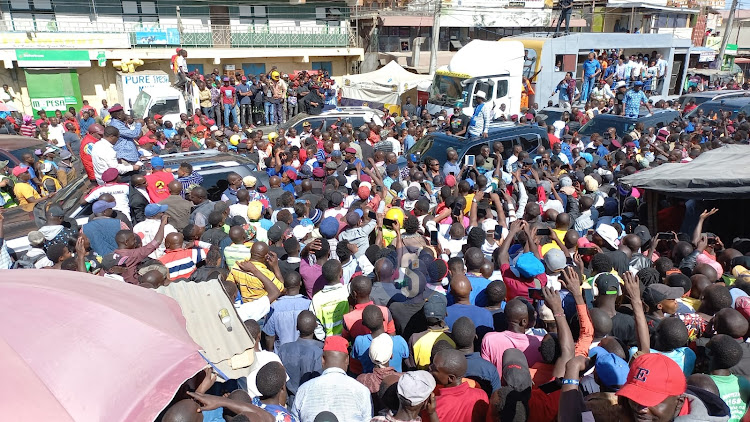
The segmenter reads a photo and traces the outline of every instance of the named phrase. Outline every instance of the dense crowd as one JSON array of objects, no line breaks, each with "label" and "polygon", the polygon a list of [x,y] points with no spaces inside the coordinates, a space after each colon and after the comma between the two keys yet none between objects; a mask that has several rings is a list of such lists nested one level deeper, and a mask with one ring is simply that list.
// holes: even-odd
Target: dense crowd
[{"label": "dense crowd", "polygon": [[[302,133],[280,129],[267,135],[251,126],[257,117],[217,123],[213,102],[173,125],[160,117],[133,120],[118,104],[97,111],[89,106],[50,117],[6,119],[2,127],[47,141],[49,146],[11,169],[1,162],[0,189],[5,208],[17,206],[28,212],[77,177],[87,177],[92,189],[79,200],[94,212],[80,227],[58,204],[42,203],[45,224],[28,234],[29,251],[19,257],[2,242],[0,265],[4,268],[50,268],[84,272],[151,289],[179,281],[196,282],[219,279],[255,344],[255,361],[248,376],[214,385],[215,375],[209,370],[190,380],[160,417],[164,421],[503,421],[737,421],[744,420],[750,393],[750,345],[747,341],[750,312],[750,251],[745,240],[732,244],[703,229],[717,211],[695,201],[671,200],[658,205],[658,234],[641,224],[650,218],[642,191],[620,182],[622,177],[666,163],[688,162],[706,151],[731,143],[747,143],[750,124],[744,114],[698,117],[659,128],[637,126],[622,137],[613,129],[583,141],[564,119],[549,126],[550,149],[506,151],[500,141],[482,148],[473,165],[458,162],[458,152],[448,149],[446,162],[408,152],[416,139],[433,130],[477,137],[487,133],[476,117],[435,115],[406,103],[403,115],[384,115],[383,124],[335,124],[325,131],[307,124]],[[186,162],[175,169],[165,166],[165,153],[212,149],[248,156],[269,179],[228,173],[219,199],[211,200],[202,176]],[[547,126],[533,106],[513,118],[521,124]],[[263,109],[267,124],[284,120],[283,108]],[[260,83],[279,84],[285,77],[274,70]],[[588,109],[569,114],[571,119],[586,119]],[[234,103],[220,111],[231,117]],[[239,91],[230,78],[221,82]],[[260,114],[255,105],[245,112]]]}]

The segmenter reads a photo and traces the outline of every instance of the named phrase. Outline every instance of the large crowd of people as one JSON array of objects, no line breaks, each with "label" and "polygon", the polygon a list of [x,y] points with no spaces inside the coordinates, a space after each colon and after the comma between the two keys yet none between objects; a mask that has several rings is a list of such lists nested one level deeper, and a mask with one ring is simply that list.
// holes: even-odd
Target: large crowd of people
[{"label": "large crowd of people", "polygon": [[[409,104],[402,115],[384,115],[382,126],[372,122],[357,128],[345,123],[265,134],[253,127],[261,113],[268,124],[282,122],[290,107],[241,107],[238,121],[232,101],[219,108],[202,97],[200,107],[173,125],[159,117],[133,120],[118,103],[98,111],[86,104],[83,110],[5,120],[2,127],[47,141],[50,147],[24,156],[19,166],[0,163],[0,189],[4,207],[42,208],[45,224],[28,234],[29,250],[21,257],[3,243],[0,253],[1,268],[48,268],[84,272],[153,290],[168,283],[220,280],[255,345],[255,362],[248,376],[214,385],[216,375],[208,369],[189,381],[159,418],[163,421],[446,421],[750,421],[746,414],[750,391],[750,345],[747,341],[750,312],[750,249],[746,240],[733,243],[703,229],[717,211],[697,201],[669,200],[651,217],[642,191],[619,181],[622,177],[667,163],[684,163],[725,144],[747,143],[750,125],[745,114],[698,117],[659,128],[638,126],[621,137],[612,129],[583,141],[564,119],[548,127],[550,148],[505,151],[500,141],[484,147],[471,166],[458,162],[458,153],[449,149],[446,162],[408,152],[419,137],[433,130],[482,137],[483,128],[464,116],[432,115]],[[176,169],[166,168],[164,154],[209,149],[249,156],[268,177],[267,185],[254,175],[227,174],[220,197],[210,199],[202,175],[185,162]],[[58,205],[44,200],[78,177],[87,177],[91,188],[79,201],[91,204],[92,216],[80,226]],[[547,126],[533,105],[512,118],[521,124]],[[285,75],[271,71],[270,99]],[[241,92],[231,79],[224,79],[219,90]],[[661,231],[652,233],[642,222],[655,218]],[[568,114],[574,120],[590,118],[587,109]],[[185,74],[184,82],[218,79]],[[305,101],[307,113],[323,103]]]}]

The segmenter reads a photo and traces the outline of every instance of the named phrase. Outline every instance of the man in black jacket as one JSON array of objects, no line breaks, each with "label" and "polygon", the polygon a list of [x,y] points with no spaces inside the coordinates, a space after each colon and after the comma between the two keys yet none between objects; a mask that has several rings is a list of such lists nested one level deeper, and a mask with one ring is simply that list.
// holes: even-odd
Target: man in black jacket
[{"label": "man in black jacket", "polygon": [[310,85],[310,92],[301,100],[308,114],[313,115],[318,115],[322,112],[324,104],[324,100],[319,91],[319,87],[316,85]]},{"label": "man in black jacket", "polygon": [[144,176],[138,174],[131,177],[131,185],[128,197],[131,210],[131,217],[133,226],[145,220],[145,207],[149,204],[148,195],[146,189],[147,182]]}]

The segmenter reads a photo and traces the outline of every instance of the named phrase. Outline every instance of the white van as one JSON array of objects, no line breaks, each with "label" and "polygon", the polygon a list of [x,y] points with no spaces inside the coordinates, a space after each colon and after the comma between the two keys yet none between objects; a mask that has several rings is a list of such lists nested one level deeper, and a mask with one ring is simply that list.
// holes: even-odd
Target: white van
[{"label": "white van", "polygon": [[180,121],[180,113],[187,113],[186,103],[180,91],[174,88],[166,86],[156,86],[152,87],[144,88],[138,95],[132,107],[131,113],[133,118],[137,119],[140,118],[144,119],[160,113],[164,122],[169,121],[174,125]]}]

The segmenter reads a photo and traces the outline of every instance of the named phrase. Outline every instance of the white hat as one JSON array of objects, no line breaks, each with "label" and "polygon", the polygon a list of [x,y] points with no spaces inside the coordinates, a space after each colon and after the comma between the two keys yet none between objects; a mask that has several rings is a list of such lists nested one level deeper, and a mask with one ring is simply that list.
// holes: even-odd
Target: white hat
[{"label": "white hat", "polygon": [[440,115],[437,119],[440,121],[441,121],[445,120],[444,116]]},{"label": "white hat", "polygon": [[381,367],[390,361],[393,354],[393,341],[390,335],[386,333],[381,333],[380,335],[371,340],[369,352],[369,357],[374,364]]},{"label": "white hat", "polygon": [[476,92],[474,96],[478,98],[485,99],[486,99],[486,93],[484,91],[480,90]]},{"label": "white hat", "polygon": [[303,239],[313,231],[314,227],[314,226],[298,224],[292,231],[293,236],[298,240],[298,241]]},{"label": "white hat", "polygon": [[618,81],[616,85],[615,84],[615,89],[618,89],[622,87],[626,86],[626,82],[624,81]]},{"label": "white hat", "polygon": [[487,219],[482,222],[482,227],[483,231],[487,232],[491,231],[495,231],[498,224],[497,220]]},{"label": "white hat", "polygon": [[617,242],[618,238],[617,230],[613,226],[605,224],[601,224],[596,230],[596,233],[601,237],[614,249],[618,248]]}]

